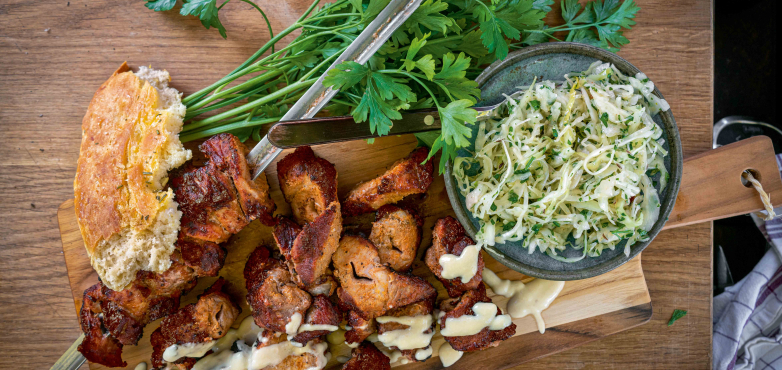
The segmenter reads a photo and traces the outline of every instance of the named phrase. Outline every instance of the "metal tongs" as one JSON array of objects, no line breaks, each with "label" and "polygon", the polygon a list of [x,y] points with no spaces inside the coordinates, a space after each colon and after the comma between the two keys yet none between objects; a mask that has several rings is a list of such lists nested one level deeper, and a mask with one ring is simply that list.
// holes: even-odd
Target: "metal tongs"
[{"label": "metal tongs", "polygon": [[[389,38],[398,27],[402,25],[417,8],[422,0],[391,0],[384,10],[376,17],[306,92],[283,117],[280,122],[313,118],[338,92],[338,89],[323,86],[323,81],[326,74],[338,65],[345,61],[354,61],[360,64],[365,64],[369,59]],[[282,152],[281,148],[274,146],[267,135],[251,150],[246,159],[253,170],[253,180]]]}]

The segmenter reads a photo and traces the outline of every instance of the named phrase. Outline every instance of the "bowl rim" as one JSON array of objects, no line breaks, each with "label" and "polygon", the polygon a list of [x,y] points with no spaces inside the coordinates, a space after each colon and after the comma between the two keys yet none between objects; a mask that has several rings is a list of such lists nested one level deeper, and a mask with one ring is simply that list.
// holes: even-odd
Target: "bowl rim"
[{"label": "bowl rim", "polygon": [[[487,253],[504,265],[514,270],[529,276],[542,279],[563,281],[584,279],[600,275],[617,268],[633,259],[647,247],[662,229],[675,204],[681,181],[683,161],[681,142],[677,124],[670,109],[658,114],[665,124],[665,133],[668,138],[670,162],[669,180],[665,196],[661,203],[661,211],[657,221],[648,233],[649,239],[643,242],[636,242],[631,248],[629,256],[620,253],[612,258],[593,266],[578,270],[560,271],[546,269],[530,266],[507,256],[494,246],[483,246]],[[494,62],[475,79],[479,87],[500,72],[517,61],[540,55],[553,54],[573,54],[591,57],[613,64],[624,73],[634,75],[641,71],[625,59],[604,49],[585,44],[569,42],[551,42],[528,47],[509,53],[505,59]],[[474,241],[478,230],[473,225],[467,212],[462,206],[452,172],[452,161],[446,163],[445,186],[454,214]],[[654,94],[663,100],[664,98],[655,84]]]}]

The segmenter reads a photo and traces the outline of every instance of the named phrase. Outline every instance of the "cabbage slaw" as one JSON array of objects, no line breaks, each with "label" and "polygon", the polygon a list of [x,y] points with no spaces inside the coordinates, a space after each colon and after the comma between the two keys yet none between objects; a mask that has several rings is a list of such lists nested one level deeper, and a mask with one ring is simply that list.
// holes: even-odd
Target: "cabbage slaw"
[{"label": "cabbage slaw", "polygon": [[[668,103],[652,94],[655,85],[639,72],[635,77],[623,75],[613,64],[596,62],[586,72],[565,74],[565,82],[539,81],[507,97],[491,118],[480,123],[473,156],[455,158],[453,168],[459,191],[465,196],[467,208],[481,222],[476,243],[480,246],[521,240],[531,254],[537,249],[560,261],[571,262],[600,255],[605,248],[615,249],[622,240],[627,240],[624,251],[627,256],[634,242],[648,240],[647,234],[659,217],[660,199],[650,176],[659,171],[660,190],[666,188],[668,175],[662,159],[667,155],[661,129],[652,119],[652,115],[669,109]],[[559,255],[569,245],[584,251],[580,257],[566,258]]]}]

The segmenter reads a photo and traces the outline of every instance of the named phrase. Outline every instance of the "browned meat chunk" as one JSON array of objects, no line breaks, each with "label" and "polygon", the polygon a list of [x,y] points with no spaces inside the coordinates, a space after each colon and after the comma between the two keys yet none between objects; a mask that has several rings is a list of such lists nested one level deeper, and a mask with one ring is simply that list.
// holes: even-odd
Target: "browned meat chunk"
[{"label": "browned meat chunk", "polygon": [[110,367],[124,367],[128,364],[121,358],[123,345],[114,337],[108,331],[104,332],[102,328],[102,320],[100,303],[103,297],[101,291],[105,286],[99,283],[85,290],[82,305],[80,312],[80,322],[81,328],[85,335],[84,339],[78,348],[79,352],[83,354],[88,361]]},{"label": "browned meat chunk", "polygon": [[326,160],[316,156],[310,147],[304,146],[297,149],[277,163],[277,173],[281,189],[286,200],[290,204],[294,218],[301,226],[311,222],[325,211],[332,203],[337,202],[337,173],[333,164]]},{"label": "browned meat chunk", "polygon": [[365,319],[360,315],[354,311],[349,311],[347,319],[347,323],[352,329],[345,332],[345,342],[349,344],[359,343],[363,341],[373,333],[376,331],[376,323],[374,319]]},{"label": "browned meat chunk", "polygon": [[452,279],[446,279],[442,277],[442,267],[439,262],[440,257],[446,254],[452,254],[459,257],[466,246],[474,245],[473,240],[469,238],[461,224],[452,217],[448,216],[436,221],[433,231],[433,245],[426,251],[425,260],[426,264],[442,283],[446,289],[450,297],[458,297],[464,292],[472,289],[476,289],[482,283],[482,273],[484,266],[484,262],[481,255],[478,258],[478,266],[476,275],[469,281],[465,285],[460,278]]},{"label": "browned meat chunk", "polygon": [[207,166],[212,166],[221,172],[229,175],[234,185],[243,214],[247,220],[260,219],[262,223],[269,226],[273,225],[272,215],[276,207],[269,195],[269,189],[265,174],[261,174],[253,181],[252,172],[246,160],[249,149],[235,136],[231,134],[220,134],[212,137],[203,143],[199,148],[209,159]]},{"label": "browned meat chunk", "polygon": [[334,284],[324,287],[322,285],[329,282],[328,275],[328,269],[333,253],[337,249],[342,226],[339,203],[333,203],[311,222],[306,224],[301,228],[291,221],[283,217],[278,218],[278,222],[274,229],[274,236],[282,253],[293,267],[296,273],[296,279],[300,286],[314,294],[325,294],[329,295],[333,292]]},{"label": "browned meat chunk", "polygon": [[[153,367],[158,368],[168,365],[163,359],[163,353],[168,347],[175,344],[180,345],[191,343],[203,343],[218,339],[224,336],[228,331],[240,312],[240,308],[232,302],[228,294],[224,291],[226,281],[220,277],[216,283],[201,295],[196,303],[188,305],[163,320],[160,327],[154,331],[150,339],[153,350],[151,360]],[[198,359],[187,357],[182,357],[174,363],[173,367],[183,370],[192,368]]]},{"label": "browned meat chunk", "polygon": [[[387,311],[383,316],[400,317],[406,316],[413,317],[423,315],[431,315],[434,309],[435,300],[436,296],[431,298],[402,307]],[[410,326],[394,322],[389,322],[385,323],[377,323],[377,331],[379,335],[389,331],[400,330],[404,330],[409,328]],[[400,350],[401,354],[411,362],[415,362],[424,361],[416,359],[416,353],[418,349],[408,349],[406,350]],[[432,327],[424,333],[432,333],[435,329],[435,324],[433,320]],[[399,348],[393,346],[388,349],[399,350]]]},{"label": "browned meat chunk", "polygon": [[[143,328],[150,322],[166,316],[176,311],[179,306],[180,297],[195,286],[197,276],[215,276],[223,264],[225,256],[223,248],[213,243],[194,243],[184,244],[181,238],[177,243],[178,250],[171,255],[172,265],[168,270],[161,274],[144,271],[139,271],[135,280],[129,287],[121,291],[115,291],[99,283],[86,290],[80,314],[81,327],[85,334],[85,339],[79,349],[90,361],[108,366],[119,366],[122,345],[135,345],[143,334]],[[188,255],[191,259],[186,259],[183,255]]]},{"label": "browned meat chunk", "polygon": [[329,330],[313,330],[301,331],[302,328],[306,328],[306,325],[325,325],[338,327],[342,319],[342,315],[333,305],[326,296],[320,295],[313,298],[312,304],[308,310],[299,333],[291,341],[305,344],[310,341],[324,336],[331,332]]},{"label": "browned meat chunk", "polygon": [[313,294],[331,294],[336,288],[328,270],[332,255],[338,246],[342,227],[341,207],[337,199],[337,173],[333,164],[315,155],[310,147],[300,147],[279,162],[277,168],[280,185],[286,200],[290,203],[294,218],[301,227],[284,218],[279,218],[274,231],[275,238],[281,251],[296,273],[295,277],[298,284],[303,288]]},{"label": "browned meat chunk", "polygon": [[[477,334],[466,336],[448,337],[444,337],[456,351],[469,352],[481,350],[499,345],[500,342],[514,336],[516,329],[516,325],[512,322],[509,326],[501,330],[491,330],[487,327]],[[492,303],[491,298],[486,295],[486,287],[481,283],[476,289],[465,292],[461,297],[443,301],[440,305],[440,310],[446,314],[440,320],[441,330],[446,327],[446,320],[449,318],[456,318],[466,315],[474,315],[472,308],[476,303],[481,302]],[[498,307],[497,312],[498,315],[502,313]]]},{"label": "browned meat chunk", "polygon": [[385,205],[378,210],[376,220],[373,224],[369,239],[378,249],[381,262],[388,265],[393,269],[400,272],[409,271],[416,256],[418,248],[421,242],[423,220],[414,212],[389,205]]},{"label": "browned meat chunk", "polygon": [[341,286],[337,291],[343,309],[355,311],[367,320],[380,316],[390,309],[404,306],[436,295],[436,290],[426,281],[418,277],[395,272],[386,266],[381,264],[377,248],[367,239],[356,236],[346,236],[341,239],[340,245],[333,257],[336,270],[335,274]]},{"label": "browned meat chunk", "polygon": [[352,350],[351,359],[343,365],[342,370],[391,370],[390,359],[374,346],[373,344],[364,342],[358,347]]},{"label": "browned meat chunk", "polygon": [[427,161],[428,149],[424,147],[418,147],[405,158],[398,161],[387,171],[379,177],[359,185],[350,192],[343,204],[343,211],[346,216],[360,214],[374,211],[384,205],[396,203],[408,195],[425,193],[433,181],[433,166],[431,161]]},{"label": "browned meat chunk", "polygon": [[264,224],[273,225],[272,213],[276,207],[270,197],[265,175],[260,176],[252,182],[250,171],[244,158],[248,150],[236,137],[230,134],[220,134],[209,139],[200,146],[201,151],[209,157],[209,161],[202,167],[194,167],[191,163],[171,176],[171,185],[182,213],[180,234],[200,240],[218,243],[224,242],[233,234],[241,230],[254,219],[260,219]]},{"label": "browned meat chunk", "polygon": [[225,261],[226,252],[224,248],[214,243],[206,241],[201,241],[186,237],[180,234],[178,238],[176,246],[180,253],[183,264],[193,269],[196,275],[200,277],[207,276],[217,276]]},{"label": "browned meat chunk", "polygon": [[286,325],[290,322],[295,313],[299,313],[303,318],[312,301],[310,295],[298,287],[293,281],[292,275],[282,261],[270,257],[268,249],[262,246],[257,248],[250,256],[245,266],[244,274],[248,293],[247,300],[253,311],[252,315],[256,324],[261,327],[277,332],[286,332]]}]

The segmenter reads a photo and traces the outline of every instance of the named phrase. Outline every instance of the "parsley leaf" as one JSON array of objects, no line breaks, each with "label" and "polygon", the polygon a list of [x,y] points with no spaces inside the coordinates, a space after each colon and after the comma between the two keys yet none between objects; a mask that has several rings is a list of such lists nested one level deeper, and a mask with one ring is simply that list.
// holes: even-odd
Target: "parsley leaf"
[{"label": "parsley leaf", "polygon": [[197,17],[200,19],[203,26],[208,29],[211,27],[217,28],[220,34],[224,39],[227,38],[226,31],[224,27],[220,21],[217,13],[219,9],[216,5],[216,0],[185,0],[180,12],[181,15],[192,15]]},{"label": "parsley leaf", "polygon": [[469,139],[473,132],[464,124],[474,124],[477,119],[477,111],[469,107],[474,103],[466,99],[450,102],[445,108],[437,108],[441,117],[442,131],[442,135],[446,143],[450,145],[454,144],[458,147],[465,147],[469,145]]},{"label": "parsley leaf", "polygon": [[609,119],[608,113],[606,112],[605,112],[600,116],[600,120],[603,124],[603,125],[607,127],[607,123]]},{"label": "parsley leaf", "polygon": [[176,3],[176,0],[148,0],[145,4],[146,7],[154,11],[167,11],[173,9]]},{"label": "parsley leaf", "polygon": [[487,5],[480,3],[483,6],[478,6],[474,8],[474,12],[480,21],[480,29],[482,33],[481,38],[484,45],[490,53],[494,53],[497,59],[503,59],[507,56],[509,49],[508,43],[505,39],[506,37],[511,39],[518,40],[520,36],[520,31],[511,26],[506,20],[498,17]]},{"label": "parsley leaf", "polygon": [[674,324],[674,322],[680,319],[686,315],[688,311],[679,309],[675,309],[673,312],[668,324],[669,327]]},{"label": "parsley leaf", "polygon": [[419,37],[423,35],[422,28],[431,31],[438,31],[446,35],[449,28],[454,28],[457,33],[460,29],[453,18],[448,17],[441,13],[448,8],[448,3],[438,0],[425,0],[419,7],[405,22],[403,26],[410,32]]},{"label": "parsley leaf", "polygon": [[[477,103],[477,98],[480,97],[480,90],[477,88],[478,84],[473,80],[466,78],[466,71],[470,66],[471,58],[467,57],[464,53],[460,53],[457,57],[450,53],[443,57],[441,70],[434,76],[434,80],[440,83],[443,88],[444,92],[455,99],[464,99],[469,101],[473,104]],[[471,122],[475,122],[474,118]]]},{"label": "parsley leaf", "polygon": [[419,50],[426,44],[426,39],[431,34],[427,34],[420,38],[415,38],[410,45],[405,59],[402,59],[404,68],[409,72],[416,68],[422,71],[426,75],[427,79],[432,80],[435,74],[435,63],[432,55],[428,54],[415,61],[414,59]]}]

